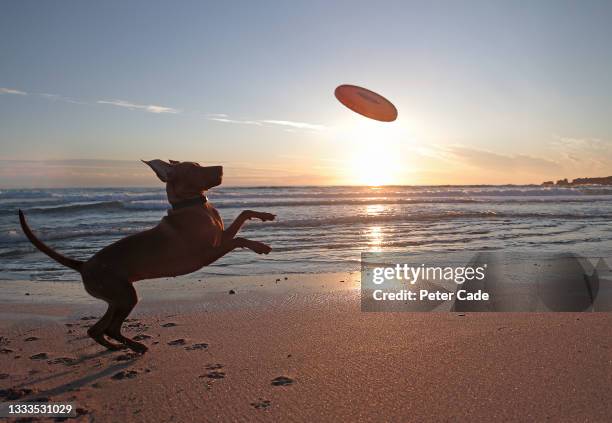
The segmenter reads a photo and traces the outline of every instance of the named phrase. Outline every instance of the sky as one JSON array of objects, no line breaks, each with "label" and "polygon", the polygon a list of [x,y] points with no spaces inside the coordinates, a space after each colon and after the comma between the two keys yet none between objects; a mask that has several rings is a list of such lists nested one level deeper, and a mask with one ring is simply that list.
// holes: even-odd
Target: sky
[{"label": "sky", "polygon": [[[363,1],[208,2],[204,1],[6,1],[0,2],[0,187],[127,186],[159,185],[159,181],[139,159],[168,159],[197,161],[204,165],[224,165],[225,185],[474,184],[537,183],[552,179],[612,175],[612,1]],[[358,84],[380,93],[395,104],[400,114],[394,123],[379,123],[353,113],[337,102],[332,92],[340,84]]]}]

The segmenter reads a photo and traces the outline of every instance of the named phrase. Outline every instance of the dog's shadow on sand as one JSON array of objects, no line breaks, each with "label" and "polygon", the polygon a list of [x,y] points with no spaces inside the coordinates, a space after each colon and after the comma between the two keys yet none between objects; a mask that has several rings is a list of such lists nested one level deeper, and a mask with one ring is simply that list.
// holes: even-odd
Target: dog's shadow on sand
[{"label": "dog's shadow on sand", "polygon": [[[55,387],[33,393],[21,399],[25,401],[40,398],[47,398],[73,391],[95,382],[100,379],[109,377],[128,368],[138,361],[140,357],[137,356],[119,363],[113,364],[97,371],[98,367],[89,369],[89,374],[83,375],[73,380],[71,380]],[[69,369],[62,372],[53,374],[46,377],[30,381],[16,387],[23,388],[27,385],[30,387],[39,383],[62,377],[72,373]],[[69,366],[73,366],[84,362],[88,360],[111,355],[117,352],[109,351],[103,351],[82,356],[72,362]]]}]

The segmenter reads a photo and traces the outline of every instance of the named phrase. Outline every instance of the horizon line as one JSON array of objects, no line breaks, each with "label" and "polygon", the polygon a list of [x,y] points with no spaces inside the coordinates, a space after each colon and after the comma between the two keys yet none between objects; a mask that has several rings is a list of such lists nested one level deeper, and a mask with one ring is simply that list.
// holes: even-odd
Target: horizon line
[{"label": "horizon line", "polygon": [[[251,189],[274,188],[317,188],[321,187],[330,188],[383,188],[406,187],[514,187],[539,187],[543,186],[552,187],[574,187],[577,185],[544,185],[544,183],[536,183],[518,184],[514,183],[496,184],[489,184],[484,183],[480,184],[400,184],[378,185],[369,185],[357,184],[353,185],[341,184],[318,184],[296,185],[275,185],[271,184],[257,185],[225,185],[220,189],[227,188],[244,188]],[[80,189],[133,189],[156,188],[163,189],[166,185],[153,186],[155,185],[127,185],[125,186],[102,185],[98,186],[69,186],[47,187],[4,187],[0,186],[0,190],[47,190]],[[213,190],[218,187],[215,187],[208,191]],[[583,186],[590,185],[585,183]],[[591,184],[595,186],[600,184]]]}]

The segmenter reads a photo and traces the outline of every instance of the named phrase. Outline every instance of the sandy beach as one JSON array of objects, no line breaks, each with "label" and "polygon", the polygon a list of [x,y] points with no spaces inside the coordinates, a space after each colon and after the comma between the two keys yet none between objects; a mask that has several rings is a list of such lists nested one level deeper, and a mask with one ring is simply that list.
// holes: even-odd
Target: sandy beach
[{"label": "sandy beach", "polygon": [[0,25],[0,422],[180,423],[185,422],[484,422],[612,422],[612,22],[612,1],[302,1],[19,1],[1,2]]},{"label": "sandy beach", "polygon": [[107,352],[85,336],[86,327],[103,311],[103,305],[86,296],[79,283],[3,282],[0,369],[3,401],[12,398],[75,403],[80,414],[75,421],[480,421],[605,421],[612,411],[607,397],[612,377],[612,343],[609,336],[612,319],[607,313],[576,314],[440,313],[362,313],[359,306],[359,273],[213,278],[204,280],[184,279],[149,281],[138,285],[141,301],[125,327],[125,333],[149,345],[149,351],[141,357],[127,351]]}]

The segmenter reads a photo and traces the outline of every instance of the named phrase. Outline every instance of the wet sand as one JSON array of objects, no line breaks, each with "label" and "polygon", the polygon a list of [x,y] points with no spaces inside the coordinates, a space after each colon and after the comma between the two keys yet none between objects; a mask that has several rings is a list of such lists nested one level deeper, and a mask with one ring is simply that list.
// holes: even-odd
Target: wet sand
[{"label": "wet sand", "polygon": [[79,284],[5,283],[0,304],[0,389],[3,397],[75,402],[80,414],[74,421],[419,421],[487,421],[496,420],[607,421],[612,414],[612,404],[607,400],[612,386],[612,319],[608,313],[579,314],[361,313],[358,286],[359,274],[270,276],[141,282],[137,287],[142,300],[125,326],[125,333],[149,345],[149,352],[140,357],[127,351],[106,352],[86,336],[85,330],[105,308],[84,294]]}]

